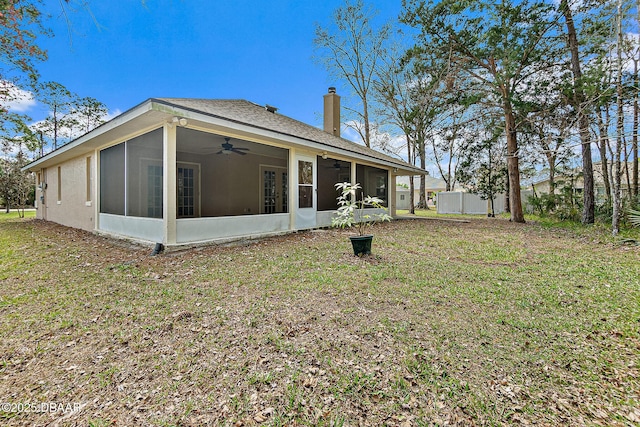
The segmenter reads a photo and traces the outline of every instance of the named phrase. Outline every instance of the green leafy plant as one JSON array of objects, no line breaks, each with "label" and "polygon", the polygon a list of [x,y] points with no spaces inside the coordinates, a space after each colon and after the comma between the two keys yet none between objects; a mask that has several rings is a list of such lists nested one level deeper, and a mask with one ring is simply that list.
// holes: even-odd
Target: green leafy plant
[{"label": "green leafy plant", "polygon": [[640,210],[628,209],[628,216],[629,220],[633,226],[638,227],[640,227]]},{"label": "green leafy plant", "polygon": [[[377,222],[389,221],[393,218],[387,213],[386,208],[382,205],[383,201],[376,197],[367,196],[358,201],[356,199],[356,191],[362,188],[359,183],[353,184],[346,182],[335,184],[336,190],[340,192],[336,214],[332,219],[332,226],[344,229],[354,227],[360,237],[366,230]],[[369,207],[382,210],[382,213],[365,213],[365,207]]]}]

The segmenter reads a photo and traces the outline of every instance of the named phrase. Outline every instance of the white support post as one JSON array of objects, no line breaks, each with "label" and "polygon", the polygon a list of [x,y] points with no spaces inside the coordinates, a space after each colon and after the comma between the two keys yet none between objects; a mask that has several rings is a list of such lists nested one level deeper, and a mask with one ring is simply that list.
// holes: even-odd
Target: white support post
[{"label": "white support post", "polygon": [[163,127],[163,244],[176,244],[176,160],[176,128],[173,124],[165,123]]},{"label": "white support post", "polygon": [[296,150],[293,148],[289,148],[289,161],[288,176],[289,184],[288,194],[289,199],[288,202],[290,223],[289,230],[296,230],[296,215],[298,207],[297,208],[298,186],[298,167],[296,159]]},{"label": "white support post", "polygon": [[396,201],[396,182],[397,176],[393,174],[389,170],[388,179],[388,185],[389,187],[387,193],[388,201],[387,199],[389,215],[396,218],[396,208],[397,210]]},{"label": "white support post", "polygon": [[95,149],[92,157],[91,165],[92,169],[93,177],[91,184],[92,188],[91,187],[93,205],[94,215],[94,230],[100,230],[100,224],[99,220],[100,214],[100,199],[99,194],[100,182],[99,184],[100,176],[100,163],[99,158],[100,154],[100,150]]}]

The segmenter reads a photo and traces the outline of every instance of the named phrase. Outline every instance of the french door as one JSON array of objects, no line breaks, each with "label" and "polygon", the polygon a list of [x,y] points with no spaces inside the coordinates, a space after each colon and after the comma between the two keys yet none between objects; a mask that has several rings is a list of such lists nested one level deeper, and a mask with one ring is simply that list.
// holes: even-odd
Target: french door
[{"label": "french door", "polygon": [[286,168],[267,166],[261,166],[261,181],[260,185],[261,193],[260,197],[261,203],[261,214],[284,213],[288,212],[288,173]]}]

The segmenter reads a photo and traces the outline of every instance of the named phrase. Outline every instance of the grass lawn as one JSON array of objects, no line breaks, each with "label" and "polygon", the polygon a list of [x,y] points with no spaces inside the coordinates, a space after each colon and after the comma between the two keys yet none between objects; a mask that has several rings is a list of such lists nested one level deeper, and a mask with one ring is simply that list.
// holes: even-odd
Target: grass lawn
[{"label": "grass lawn", "polygon": [[[0,215],[0,425],[166,426],[185,425],[435,426],[440,425],[581,425],[640,426],[640,247],[618,245],[598,227],[582,232],[534,224],[513,224],[504,219],[475,218],[466,223],[424,219],[396,221],[375,227],[374,256],[353,257],[346,232],[334,230],[305,232],[238,245],[203,247],[149,257],[151,250],[45,222]],[[48,402],[47,413],[19,411],[19,404],[37,404]]]}]

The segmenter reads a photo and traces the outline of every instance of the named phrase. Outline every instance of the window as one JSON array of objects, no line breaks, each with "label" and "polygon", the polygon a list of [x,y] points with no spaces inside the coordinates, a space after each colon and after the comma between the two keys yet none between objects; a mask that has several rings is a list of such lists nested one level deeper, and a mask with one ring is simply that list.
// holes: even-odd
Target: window
[{"label": "window", "polygon": [[61,204],[62,198],[62,187],[61,172],[61,168],[59,165],[57,168],[57,202]]},{"label": "window", "polygon": [[195,177],[194,168],[190,167],[177,167],[177,218],[191,217],[195,217]]},{"label": "window", "polygon": [[276,204],[276,172],[273,170],[263,170],[263,195],[264,199],[263,202],[264,206],[263,213],[269,214],[275,212]]},{"label": "window", "polygon": [[163,184],[162,180],[163,176],[163,169],[162,165],[147,165],[147,217],[154,218],[163,218]]},{"label": "window", "polygon": [[405,195],[400,195],[400,200],[403,201],[405,200]]},{"label": "window", "polygon": [[282,211],[284,212],[288,212],[288,173],[289,172],[286,171],[282,172],[282,183],[281,185],[282,189]]},{"label": "window", "polygon": [[91,157],[87,157],[86,160],[86,170],[85,168],[86,174],[86,202],[91,202]]}]

